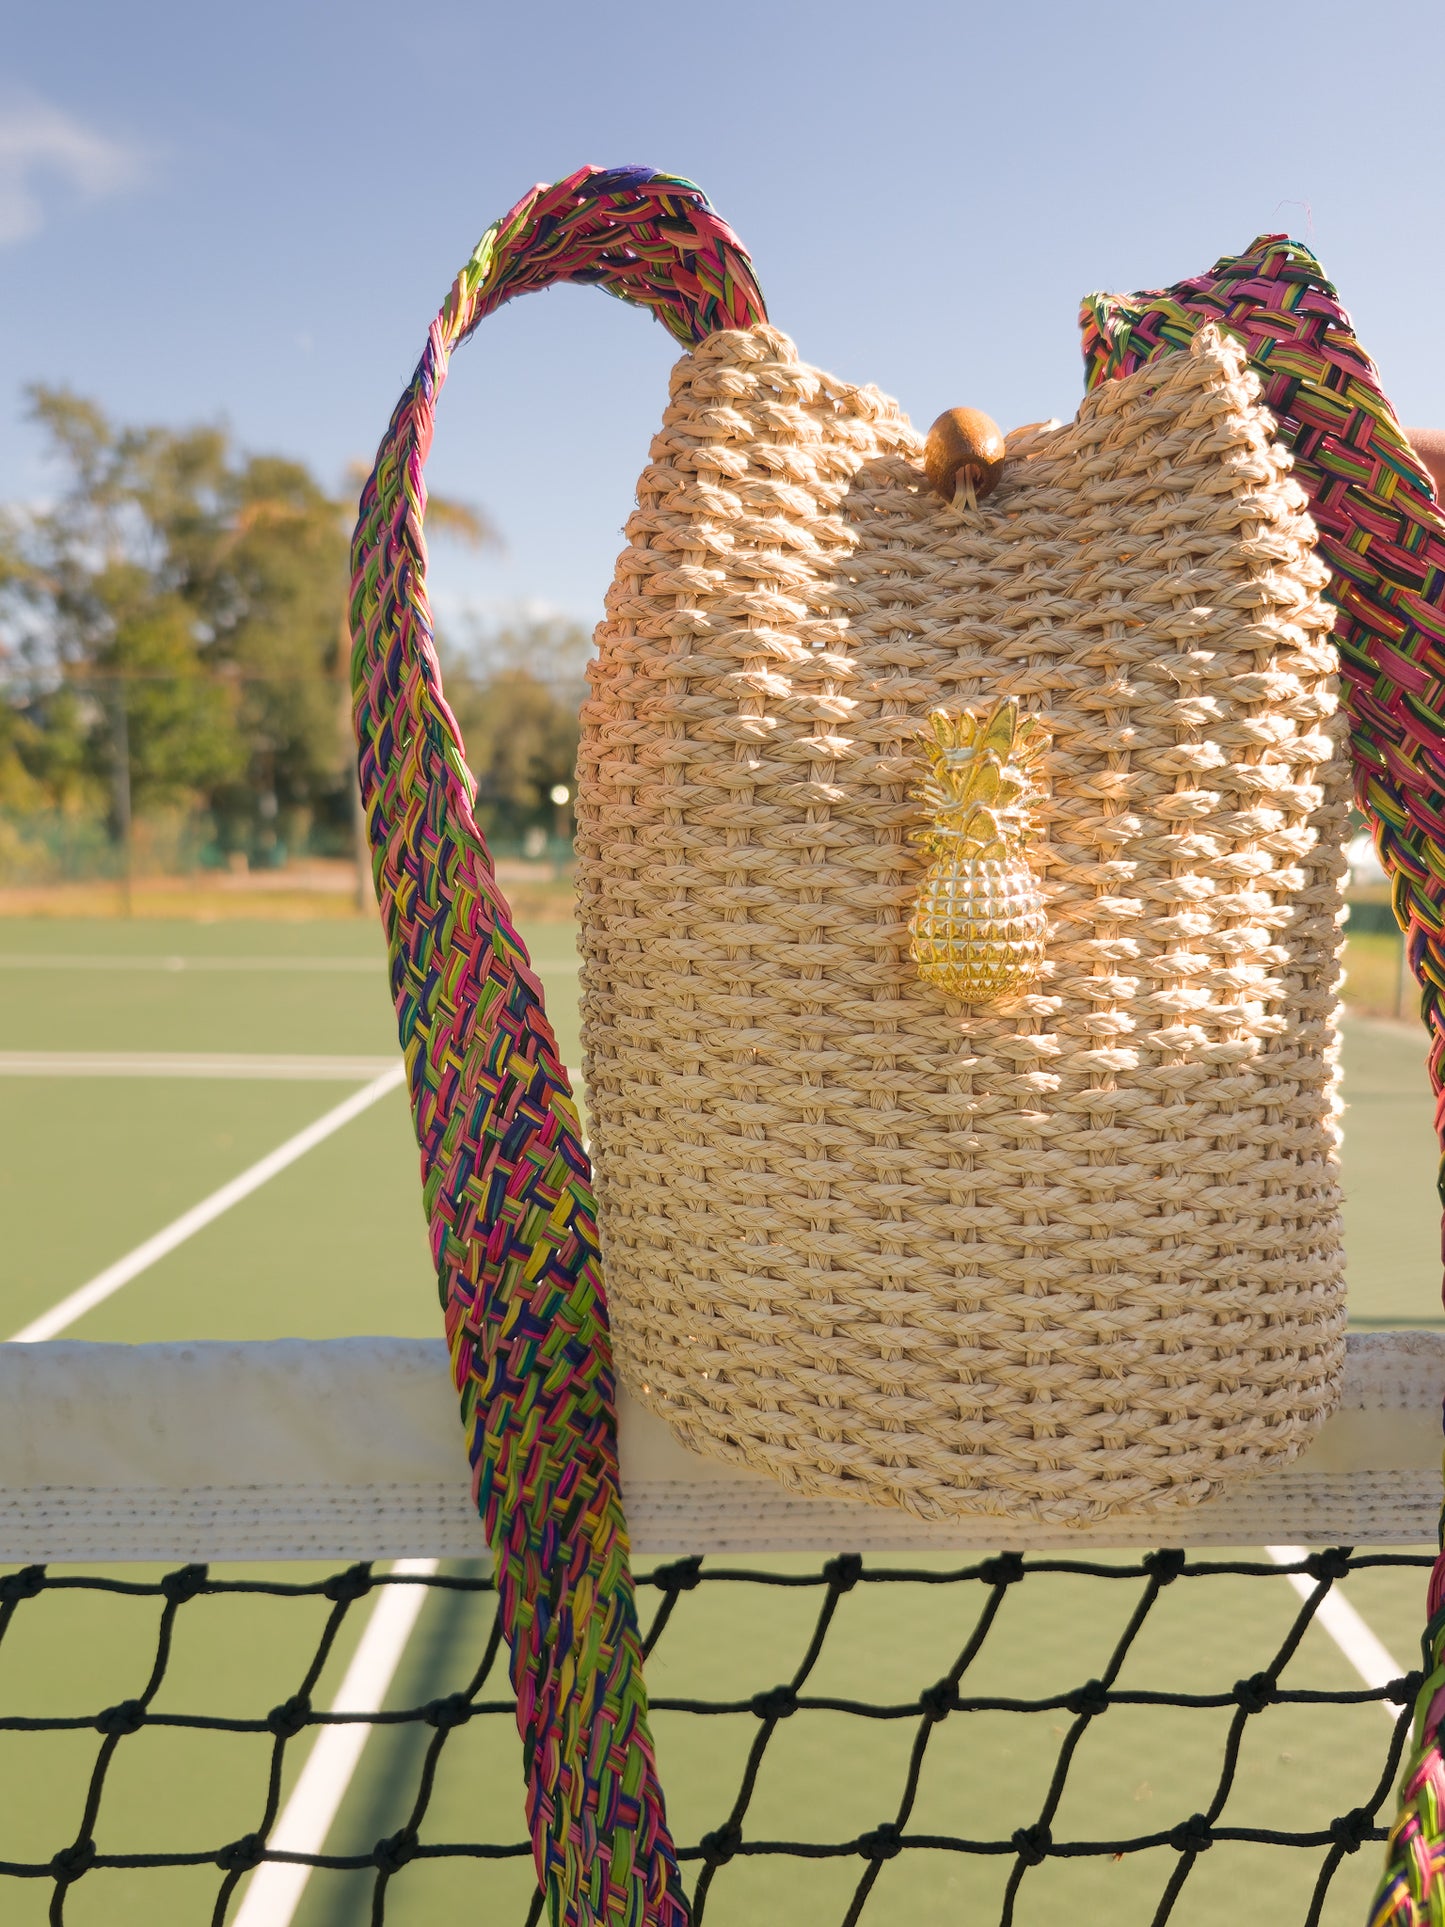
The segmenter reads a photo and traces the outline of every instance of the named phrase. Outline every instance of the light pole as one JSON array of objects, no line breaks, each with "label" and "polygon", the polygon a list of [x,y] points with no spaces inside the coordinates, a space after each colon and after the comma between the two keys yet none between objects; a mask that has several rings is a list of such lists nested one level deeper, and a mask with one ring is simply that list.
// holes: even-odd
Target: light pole
[{"label": "light pole", "polygon": [[[566,784],[558,783],[551,787],[549,795],[554,808],[554,835],[558,842],[571,844],[571,825],[569,807],[572,793]],[[563,859],[560,852],[554,864],[554,876],[560,878],[563,865]]]},{"label": "light pole", "polygon": [[133,845],[130,753],[125,677],[118,674],[114,679],[112,713],[113,741],[113,799],[122,862],[121,895],[123,914],[128,918],[133,917]]},{"label": "light pole", "polygon": [[571,798],[570,788],[566,785],[559,783],[552,786],[549,795],[555,810],[554,823],[554,834],[559,840],[570,841],[571,835],[570,817],[568,808]]}]

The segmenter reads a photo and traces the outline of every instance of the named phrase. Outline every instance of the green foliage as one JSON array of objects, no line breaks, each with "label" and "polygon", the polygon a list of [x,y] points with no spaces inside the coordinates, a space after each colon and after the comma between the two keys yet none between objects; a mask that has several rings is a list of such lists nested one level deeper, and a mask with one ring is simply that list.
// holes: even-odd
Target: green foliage
[{"label": "green foliage", "polygon": [[222,428],[118,428],[94,403],[63,390],[36,387],[29,394],[31,415],[45,433],[61,484],[55,499],[39,509],[7,511],[0,535],[0,626],[10,712],[0,740],[0,785],[15,791],[22,772],[52,809],[93,809],[116,797],[120,746],[127,742],[131,801],[137,811],[187,801],[213,810],[228,844],[247,847],[275,837],[277,816],[346,823],[350,776],[342,679],[348,509],[295,461],[239,454]]},{"label": "green foliage", "polygon": [[[120,564],[102,572],[95,589],[110,621],[110,638],[96,656],[100,701],[110,725],[109,757],[113,765],[123,741],[127,750],[130,797],[135,810],[178,802],[245,773],[246,745],[237,727],[235,689],[206,675],[196,642],[193,614],[179,593],[158,591],[145,572],[132,564]],[[93,739],[98,753],[103,736],[98,716]],[[124,719],[116,713],[123,701]]]},{"label": "green foliage", "polygon": [[67,816],[79,816],[107,794],[97,777],[93,747],[101,713],[96,702],[66,683],[27,703],[0,705],[12,758],[5,788],[5,804],[18,809],[52,808]]},{"label": "green foliage", "polygon": [[444,650],[444,674],[448,698],[462,733],[468,763],[477,784],[477,815],[484,832],[506,842],[520,838],[533,828],[570,833],[571,809],[551,802],[553,787],[574,788],[579,729],[578,716],[591,640],[580,625],[553,618],[514,621],[498,629],[474,631],[466,648]]},{"label": "green foliage", "polygon": [[[13,821],[117,827],[126,814],[208,812],[220,847],[271,861],[318,833],[338,851],[349,846],[353,774],[345,619],[351,502],[329,494],[300,462],[238,451],[223,428],[115,425],[94,402],[63,389],[31,388],[30,415],[44,432],[59,487],[43,506],[0,508],[0,809]],[[463,647],[448,651],[447,688],[464,730],[483,827],[506,843],[536,831],[567,832],[571,812],[550,799],[556,785],[572,789],[587,637],[575,624],[535,619],[470,633]],[[481,548],[497,540],[485,516],[467,504],[431,498],[428,533]]]}]

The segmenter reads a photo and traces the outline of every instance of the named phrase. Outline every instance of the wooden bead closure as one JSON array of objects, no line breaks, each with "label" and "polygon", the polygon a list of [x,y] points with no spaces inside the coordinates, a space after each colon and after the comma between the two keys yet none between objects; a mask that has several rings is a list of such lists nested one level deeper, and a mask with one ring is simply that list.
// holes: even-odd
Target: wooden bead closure
[{"label": "wooden bead closure", "polygon": [[924,451],[924,467],[930,485],[948,502],[954,501],[960,483],[970,484],[973,500],[983,500],[994,490],[1002,471],[1006,452],[1004,438],[995,421],[973,408],[953,408],[940,415],[929,430]]}]

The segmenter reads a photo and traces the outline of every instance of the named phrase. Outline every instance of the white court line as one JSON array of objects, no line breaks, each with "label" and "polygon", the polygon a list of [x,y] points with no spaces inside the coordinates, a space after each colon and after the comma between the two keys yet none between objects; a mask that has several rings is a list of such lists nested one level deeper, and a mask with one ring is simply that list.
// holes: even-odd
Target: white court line
[{"label": "white court line", "polygon": [[391,1068],[396,1060],[390,1056],[148,1052],[0,1051],[0,1077],[120,1077],[355,1082],[372,1078]]},{"label": "white court line", "polygon": [[[53,1337],[325,1138],[404,1081],[405,1065],[397,1063],[229,1184],[15,1334],[11,1342],[39,1342]],[[268,1843],[281,1852],[320,1853],[373,1728],[360,1721],[347,1726],[322,1728]],[[332,1704],[332,1712],[365,1713],[380,1709],[424,1603],[425,1588],[384,1588]],[[313,1870],[294,1862],[267,1862],[255,1871],[231,1927],[289,1927]],[[425,1576],[437,1571],[436,1560],[402,1560],[391,1565],[392,1573]]]},{"label": "white court line", "polygon": [[[0,953],[0,970],[43,971],[137,971],[153,973],[208,972],[309,972],[384,975],[385,958],[257,955],[119,955],[100,953],[20,953]],[[540,975],[576,975],[580,966],[576,961],[532,965]]]},{"label": "white court line", "polygon": [[[283,1852],[320,1854],[373,1727],[366,1723],[322,1727],[269,1840],[269,1847]],[[427,1589],[419,1585],[383,1588],[331,1707],[334,1713],[372,1713],[380,1710],[424,1603]],[[313,1869],[295,1862],[265,1862],[254,1872],[231,1927],[289,1927]],[[436,1559],[397,1560],[389,1569],[393,1574],[427,1576],[437,1571]]]},{"label": "white court line", "polygon": [[10,1342],[25,1343],[51,1339],[176,1248],[405,1081],[405,1064],[397,1063],[197,1205],[13,1335]]},{"label": "white court line", "polygon": [[[1376,1690],[1403,1676],[1406,1669],[1399,1665],[1356,1609],[1336,1587],[1324,1596],[1313,1619],[1330,1637],[1367,1687]],[[1283,1545],[1267,1546],[1267,1555],[1280,1566],[1299,1564],[1309,1558],[1309,1548]],[[1305,1573],[1289,1573],[1288,1581],[1303,1601],[1312,1597],[1318,1582]],[[1393,1725],[1399,1716],[1399,1708],[1389,1701],[1381,1701],[1381,1709]]]}]

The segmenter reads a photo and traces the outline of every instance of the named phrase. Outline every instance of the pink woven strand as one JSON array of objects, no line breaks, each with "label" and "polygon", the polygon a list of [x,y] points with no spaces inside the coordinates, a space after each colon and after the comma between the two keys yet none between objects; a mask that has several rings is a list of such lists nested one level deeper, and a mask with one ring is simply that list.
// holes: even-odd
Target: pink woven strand
[{"label": "pink woven strand", "polygon": [[761,300],[740,244],[691,183],[644,169],[586,170],[529,194],[483,237],[432,326],[417,371],[398,404],[363,496],[353,549],[353,681],[360,779],[422,1163],[424,1198],[480,1508],[498,1567],[499,1598],[526,1757],[528,1812],[539,1874],[554,1921],[678,1927],[687,1918],[651,1745],[617,1468],[613,1378],[589,1167],[539,985],[498,887],[477,822],[458,729],[443,696],[426,587],[424,467],[450,354],[486,314],[518,293],[568,280],[592,283],[652,311],[683,341],[764,317]]}]

